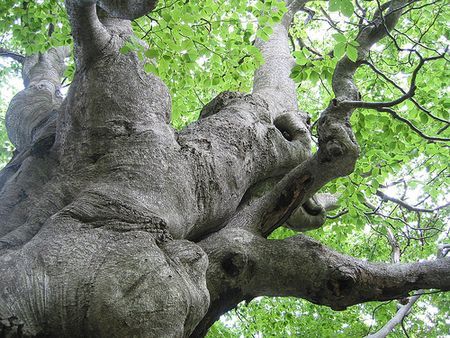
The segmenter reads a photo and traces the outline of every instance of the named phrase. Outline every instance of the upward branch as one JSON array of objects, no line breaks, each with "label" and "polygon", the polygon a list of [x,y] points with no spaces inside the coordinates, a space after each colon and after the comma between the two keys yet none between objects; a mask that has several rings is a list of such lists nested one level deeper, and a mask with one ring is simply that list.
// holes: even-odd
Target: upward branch
[{"label": "upward branch", "polygon": [[[355,63],[345,56],[337,63],[333,76],[332,85],[335,95],[338,100],[358,100],[358,91],[354,83],[353,78],[356,71],[365,59],[366,59],[371,47],[380,40],[389,34],[389,31],[393,29],[397,23],[402,13],[402,8],[407,1],[403,0],[394,0],[385,3],[375,15],[371,23],[361,29],[356,40],[359,44],[358,51],[358,59]],[[383,15],[380,12],[386,8],[387,13]]]},{"label": "upward branch", "polygon": [[72,30],[72,34],[74,38],[75,58],[78,64],[85,62],[99,55],[105,47],[110,39],[110,35],[98,18],[97,14],[96,1],[66,0],[66,7],[71,22]]},{"label": "upward branch", "polygon": [[12,99],[6,114],[6,126],[9,137],[12,142],[18,150],[22,150],[31,145],[42,136],[39,132],[46,123],[50,116],[60,105],[62,101],[62,95],[60,91],[61,84],[60,81],[66,67],[65,63],[65,59],[69,54],[69,50],[66,46],[65,47],[52,48],[46,52],[24,57],[23,62],[22,75],[25,87],[25,89],[21,91]]},{"label": "upward branch", "polygon": [[[241,211],[245,216],[236,215],[230,225],[247,228],[258,229],[265,236],[284,223],[298,206],[303,203],[325,184],[331,180],[351,173],[359,155],[359,149],[352,131],[349,121],[354,108],[341,103],[347,100],[358,100],[358,91],[354,83],[353,77],[357,69],[367,55],[372,45],[388,34],[389,30],[393,28],[399,19],[404,1],[393,1],[386,5],[387,13],[384,17],[378,14],[370,25],[362,28],[358,37],[359,47],[358,52],[359,58],[356,63],[344,56],[338,63],[333,76],[332,84],[336,97],[322,113],[318,123],[319,149],[315,155],[294,169],[287,175],[267,194],[248,208],[247,212]],[[254,93],[262,93],[273,102],[274,109],[278,111],[285,109],[296,109],[295,87],[289,76],[292,62],[287,44],[287,29],[293,14],[289,10],[281,24],[277,25],[273,35],[268,42],[258,42],[267,62],[255,74]],[[296,5],[295,9],[301,8],[303,3],[291,2],[290,6]]]},{"label": "upward branch", "polygon": [[[157,5],[157,0],[135,0],[131,1],[119,0],[66,0],[66,7],[70,18],[75,44],[75,49],[79,63],[88,62],[104,53],[107,45],[111,43],[112,33],[117,33],[117,30],[123,31],[122,35],[131,35],[132,33],[129,21],[144,15],[151,11]],[[112,21],[112,26],[108,24]],[[109,28],[113,27],[113,32]]]},{"label": "upward branch", "polygon": [[269,104],[271,109],[274,113],[275,117],[285,111],[298,111],[296,88],[294,81],[290,77],[291,71],[295,63],[290,51],[289,44],[288,30],[293,18],[294,14],[302,8],[307,1],[305,0],[294,0],[288,1],[287,6],[288,10],[285,14],[281,22],[277,24],[273,27],[273,32],[268,41],[257,38],[255,44],[260,50],[264,59],[264,64],[255,72],[254,79],[253,93],[263,96]]}]

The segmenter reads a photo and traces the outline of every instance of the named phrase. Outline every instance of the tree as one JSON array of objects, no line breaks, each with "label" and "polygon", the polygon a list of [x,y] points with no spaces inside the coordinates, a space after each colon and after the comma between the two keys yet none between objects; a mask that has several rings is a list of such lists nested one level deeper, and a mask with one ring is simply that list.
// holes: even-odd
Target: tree
[{"label": "tree", "polygon": [[[251,30],[243,32],[242,51],[217,36],[215,50],[190,33],[197,26],[214,38],[213,12],[220,10],[217,2],[205,1],[204,6],[176,1],[157,7],[157,1],[67,0],[65,4],[74,42],[75,72],[65,99],[60,90],[70,50],[66,46],[44,48],[53,43],[65,45],[64,25],[57,25],[49,14],[60,10],[45,3],[43,10],[27,1],[9,8],[6,15],[19,15],[23,31],[17,30],[16,22],[4,24],[23,41],[34,38],[38,43],[24,55],[12,52],[6,44],[1,53],[21,63],[25,88],[12,99],[6,114],[6,128],[16,153],[0,175],[0,291],[0,313],[3,335],[157,337],[202,336],[223,313],[258,296],[293,296],[337,310],[365,302],[404,298],[414,289],[450,289],[450,259],[445,257],[407,263],[373,263],[338,252],[305,235],[291,233],[284,239],[268,239],[284,225],[299,232],[322,227],[327,211],[337,207],[335,195],[317,192],[327,184],[352,173],[362,153],[356,139],[378,141],[377,133],[387,114],[397,133],[407,136],[420,153],[409,151],[408,155],[355,168],[360,175],[373,180],[369,190],[347,186],[366,209],[360,213],[372,224],[372,217],[382,215],[383,205],[376,206],[368,192],[373,192],[382,204],[395,203],[399,212],[412,211],[413,215],[390,213],[384,221],[401,218],[410,232],[410,218],[429,213],[434,226],[417,226],[421,242],[439,237],[449,217],[445,202],[430,208],[427,203],[443,202],[433,188],[419,205],[410,205],[405,196],[398,198],[388,195],[380,172],[386,163],[400,170],[405,159],[414,164],[431,154],[445,160],[449,113],[423,103],[423,96],[416,95],[420,77],[429,65],[446,61],[446,50],[429,44],[426,28],[410,36],[396,30],[410,13],[437,7],[438,13],[425,19],[435,21],[446,10],[443,4],[430,3],[422,7],[414,1],[396,0],[357,7],[356,36],[345,34],[326,10],[315,4],[329,24],[337,29],[334,52],[322,53],[303,41],[300,22],[288,33],[297,12],[316,13],[302,0],[258,3],[254,8],[260,27],[253,47]],[[248,74],[255,69],[251,94],[226,90],[202,107],[198,121],[182,128],[183,118],[173,118],[170,90],[154,73],[158,73],[180,90],[174,97],[190,90],[202,101],[195,88],[182,89],[190,82],[178,79],[170,64],[178,61],[187,68],[187,74],[208,73],[223,51],[244,56],[232,62],[231,78],[220,69],[201,84],[220,87],[248,81]],[[404,89],[374,65],[370,49],[384,39],[390,40],[390,52],[407,53],[408,64],[396,63],[409,73],[409,89]],[[313,85],[328,78],[333,92],[314,124],[309,114],[298,107],[297,82],[307,80]],[[356,87],[355,73],[365,64],[386,83],[383,90],[397,89],[390,95],[375,86],[366,101]],[[350,17],[355,9],[350,1],[330,1],[330,11],[339,10]],[[420,112],[423,129],[395,108],[405,106]],[[243,25],[238,13],[248,11],[248,3],[231,2],[223,5],[237,10],[229,17]],[[47,37],[31,33],[44,12]],[[389,129],[391,144],[406,152],[405,142]],[[358,117],[356,138],[351,127],[352,114],[359,109],[367,109]],[[445,169],[437,175],[431,159],[429,170],[437,182],[445,178]],[[336,214],[358,219],[354,208]],[[362,149],[364,158],[373,159],[367,141]],[[407,50],[398,43],[407,36],[413,45]],[[176,51],[172,60],[165,51],[165,44]],[[437,75],[428,92],[444,81]],[[398,252],[396,241],[390,241],[393,253]],[[132,28],[143,32],[138,40]],[[209,51],[199,62],[200,51]],[[142,38],[150,36],[150,48]],[[173,106],[181,110],[183,99]],[[440,230],[429,235],[430,227]]]}]

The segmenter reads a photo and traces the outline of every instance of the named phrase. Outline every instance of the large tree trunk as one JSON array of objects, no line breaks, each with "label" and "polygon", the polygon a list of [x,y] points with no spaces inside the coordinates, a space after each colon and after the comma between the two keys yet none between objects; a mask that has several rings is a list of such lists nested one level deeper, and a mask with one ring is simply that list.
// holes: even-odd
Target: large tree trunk
[{"label": "large tree trunk", "polygon": [[[71,0],[66,3],[73,29],[77,70],[67,97],[63,102],[58,93],[66,52],[64,48],[52,49],[43,55],[27,57],[24,63],[25,89],[14,98],[7,113],[8,132],[18,152],[0,175],[0,315],[4,334],[88,337],[163,337],[202,336],[219,316],[243,300],[262,295],[300,297],[338,309],[366,301],[390,299],[406,295],[410,290],[430,287],[448,289],[450,284],[450,264],[448,259],[413,264],[389,265],[372,264],[341,255],[302,235],[280,241],[266,240],[267,236],[294,214],[298,230],[320,225],[325,206],[315,205],[308,199],[328,181],[351,172],[359,153],[348,121],[352,110],[347,103],[358,98],[351,78],[358,65],[344,57],[335,72],[336,98],[323,113],[319,123],[319,151],[311,156],[308,115],[298,110],[294,84],[289,78],[292,62],[287,42],[287,29],[294,12],[303,5],[301,1],[293,1],[283,22],[275,27],[273,37],[267,42],[257,41],[267,62],[255,75],[253,94],[223,93],[206,106],[199,121],[177,133],[170,125],[171,100],[166,86],[155,76],[144,72],[143,64],[134,53],[120,54],[119,49],[132,34],[130,20],[146,13],[155,6],[155,1],[101,1]],[[360,58],[382,35],[375,26],[361,34]],[[394,26],[399,11],[390,18]]]}]

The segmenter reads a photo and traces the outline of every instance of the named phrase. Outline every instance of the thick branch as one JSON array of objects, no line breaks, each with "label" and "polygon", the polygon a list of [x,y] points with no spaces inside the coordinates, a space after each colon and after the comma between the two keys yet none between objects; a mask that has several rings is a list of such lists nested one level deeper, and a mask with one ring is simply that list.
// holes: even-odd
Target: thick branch
[{"label": "thick branch", "polygon": [[[400,306],[397,312],[394,317],[390,320],[379,330],[376,333],[368,335],[364,338],[383,338],[387,336],[398,324],[402,323],[404,319],[410,312],[412,308],[415,303],[421,296],[425,292],[422,290],[418,290],[404,305]],[[387,228],[388,239],[392,249],[391,257],[393,262],[398,263],[400,260],[400,249],[399,245],[392,232],[390,228]],[[438,250],[437,258],[441,258],[446,255],[440,247]]]},{"label": "thick branch", "polygon": [[52,48],[43,53],[36,54],[25,57],[22,70],[22,76],[25,87],[36,85],[44,81],[59,89],[62,76],[66,68],[65,60],[70,54],[70,47],[66,46],[60,46],[62,47]]},{"label": "thick branch", "polygon": [[444,258],[433,261],[405,264],[393,264],[371,263],[338,253],[303,235],[297,236],[282,240],[268,240],[255,233],[239,228],[224,228],[198,243],[208,255],[209,263],[207,274],[207,282],[211,297],[211,303],[208,313],[196,329],[198,336],[202,336],[210,325],[222,314],[244,300],[250,300],[259,296],[292,296],[306,299],[314,303],[329,306],[336,310],[342,310],[351,305],[377,300],[389,300],[406,297],[409,291],[427,288],[450,290],[450,259]]},{"label": "thick branch", "polygon": [[[282,22],[283,25],[288,29],[291,24],[296,13],[304,9],[305,4],[310,0],[287,0],[286,3],[287,11],[284,16]],[[314,12],[308,9],[304,10],[310,12],[310,16],[314,16]]]},{"label": "thick branch", "polygon": [[445,290],[450,290],[450,259],[444,258],[433,261],[403,264],[393,264],[371,263],[340,254],[303,235],[299,235],[285,240],[269,241],[255,240],[252,247],[251,258],[255,260],[254,277],[246,288],[247,292],[253,296],[265,295],[272,296],[294,296],[307,299],[317,304],[327,305],[336,310],[342,310],[349,306],[360,303],[377,300],[389,300],[407,296],[411,290],[430,288]]},{"label": "thick branch", "polygon": [[[134,0],[130,1],[122,0],[66,0],[66,6],[71,22],[75,44],[76,54],[87,59],[95,57],[102,53],[112,37],[104,25],[99,19],[97,11],[97,5],[106,12],[101,14],[110,18],[124,19],[127,21],[132,20],[144,15],[152,10],[157,5],[157,0]],[[131,29],[125,24],[123,29],[119,24],[120,20],[114,23],[115,29],[119,28],[126,31],[131,36]]]},{"label": "thick branch", "polygon": [[345,56],[338,62],[333,75],[332,87],[337,99],[342,101],[347,100],[354,101],[358,101],[358,91],[353,80],[353,76],[363,60],[365,60],[370,49],[373,45],[388,34],[389,30],[393,30],[401,15],[402,11],[398,9],[407,1],[399,0],[388,2],[388,13],[384,16],[379,16],[377,13],[375,19],[371,24],[363,28],[360,32],[356,40],[359,44],[358,51],[358,58],[357,62],[353,62]]},{"label": "thick branch", "polygon": [[294,81],[290,77],[292,68],[295,64],[295,61],[291,55],[289,44],[288,30],[295,13],[301,9],[307,1],[297,0],[288,2],[288,11],[284,16],[281,23],[277,24],[273,27],[273,33],[267,42],[257,37],[255,45],[261,50],[265,63],[255,72],[254,79],[253,93],[260,95],[268,102],[275,116],[285,111],[298,111],[296,89]]},{"label": "thick branch", "polygon": [[334,210],[337,206],[337,199],[334,195],[328,194],[316,194],[311,198],[296,209],[287,220],[286,223],[287,227],[294,230],[302,232],[319,228],[324,224],[327,218],[327,211]]},{"label": "thick branch", "polygon": [[[253,189],[257,190],[268,178],[279,177],[306,159],[310,157],[309,146],[309,133],[307,129],[301,122],[298,114],[292,112],[285,116],[295,128],[288,128],[282,123],[278,124],[278,119],[272,124],[267,106],[260,97],[235,93],[223,93],[206,106],[202,113],[205,117],[178,133],[178,142],[184,150],[191,149],[194,168],[214,167],[214,170],[202,170],[202,174],[194,178],[198,181],[196,191],[202,194],[197,197],[203,208],[211,210],[216,210],[214,216],[220,218],[220,227],[235,213],[238,206],[246,204],[247,198],[257,193]],[[208,216],[205,229],[198,221],[198,230],[210,232],[212,227],[219,226]],[[205,197],[203,191],[209,191]],[[288,133],[290,141],[286,139]]]},{"label": "thick branch", "polygon": [[89,60],[98,56],[108,43],[111,37],[109,33],[99,19],[97,15],[96,1],[70,0],[66,0],[66,7],[71,22],[72,30],[72,34],[74,39],[75,57],[79,67],[82,62],[88,62]]},{"label": "thick branch", "polygon": [[65,59],[69,53],[69,47],[58,47],[36,55],[27,56],[24,61],[22,72],[25,88],[15,95],[10,104],[6,113],[6,126],[9,137],[16,148],[16,153],[12,160],[0,173],[0,250],[22,244],[26,242],[35,235],[46,218],[56,211],[59,205],[60,197],[55,186],[45,192],[44,188],[57,164],[54,156],[50,154],[55,138],[57,114],[63,99],[60,89],[60,82],[66,66]]},{"label": "thick branch", "polygon": [[60,80],[65,68],[65,58],[67,57],[69,49],[66,47],[53,48],[42,54],[26,57],[23,64],[22,74],[24,82],[26,88],[18,93],[12,100],[6,113],[6,126],[9,138],[19,151],[26,148],[39,139],[43,139],[53,133],[45,131],[50,124],[55,125],[48,121],[56,116],[54,113],[59,107],[62,101],[62,95],[60,91]]},{"label": "thick branch", "polygon": [[123,19],[133,20],[145,15],[151,11],[157,6],[158,0],[99,0],[97,4],[111,16]]},{"label": "thick branch", "polygon": [[319,150],[315,155],[301,163],[276,184],[270,192],[245,208],[239,210],[229,222],[227,226],[250,229],[266,236],[286,221],[297,207],[305,202],[324,185],[331,180],[352,173],[359,154],[359,148],[356,142],[344,111],[332,104],[325,110],[320,119],[318,128],[319,132]]},{"label": "thick branch", "polygon": [[327,141],[322,146],[316,154],[296,167],[277,183],[271,191],[247,207],[242,209],[232,218],[226,227],[234,227],[243,228],[262,233],[265,237],[286,221],[298,206],[304,203],[325,184],[331,180],[351,173],[359,153],[359,149],[352,137],[351,130],[346,129],[338,122],[325,118],[327,126],[327,133],[333,136],[326,136]]}]

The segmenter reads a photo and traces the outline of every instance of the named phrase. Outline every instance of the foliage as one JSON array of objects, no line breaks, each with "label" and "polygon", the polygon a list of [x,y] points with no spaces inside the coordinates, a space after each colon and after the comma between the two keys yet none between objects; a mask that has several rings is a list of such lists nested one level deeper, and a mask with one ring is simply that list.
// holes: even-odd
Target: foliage
[{"label": "foliage", "polygon": [[13,93],[19,89],[13,84],[17,78],[17,72],[16,65],[5,62],[1,62],[6,60],[0,60],[0,67],[2,67],[0,71],[0,79],[3,79],[0,83],[0,91],[3,95],[0,95],[0,168],[3,168],[9,161],[12,156],[13,150],[14,148],[8,138],[5,125],[5,115],[9,102],[12,97]]},{"label": "foliage", "polygon": [[[329,219],[324,227],[309,234],[321,242],[343,252],[368,260],[390,262],[391,247],[388,232],[392,232],[402,252],[402,261],[434,258],[437,244],[449,239],[449,207],[429,212],[411,211],[397,203],[380,198],[380,191],[415,208],[432,210],[449,203],[448,165],[450,158],[448,146],[425,139],[405,123],[389,114],[371,110],[357,110],[351,121],[361,149],[361,155],[353,175],[331,182],[325,190],[340,195],[340,209],[333,212],[340,217]],[[134,50],[143,58],[147,57],[146,71],[159,75],[170,88],[173,99],[173,126],[179,129],[196,120],[203,105],[223,90],[251,91],[253,71],[263,62],[260,52],[253,45],[256,36],[266,39],[270,36],[272,25],[280,20],[285,8],[276,1],[203,0],[199,2],[161,1],[158,10],[133,22],[134,31],[148,46],[130,40],[123,48],[124,53]],[[321,0],[308,3],[308,10],[299,14],[291,31],[293,54],[297,63],[290,75],[297,84],[300,108],[309,112],[315,121],[332,98],[331,79],[337,61],[345,55],[351,60],[357,60],[357,29],[364,12],[373,13],[377,10],[377,2],[364,2],[364,10],[359,3],[348,0],[330,0],[327,8]],[[226,315],[210,330],[209,337],[263,336],[330,337],[359,337],[375,331],[391,318],[396,310],[396,302],[363,304],[338,313],[302,300],[258,298]],[[355,77],[363,100],[369,102],[393,100],[403,95],[396,85],[407,91],[419,58],[413,49],[425,57],[441,54],[449,47],[448,21],[450,8],[442,0],[420,2],[412,1],[392,35],[375,44],[368,61],[377,68],[377,72],[369,65],[361,66]],[[71,43],[69,28],[62,0],[22,1],[4,0],[0,5],[0,41],[3,47],[26,54],[39,52],[53,46]],[[418,74],[414,101],[407,100],[395,107],[395,111],[426,135],[450,138],[449,117],[448,58],[442,58],[425,64]],[[447,334],[446,321],[450,311],[448,294],[431,294],[422,297],[405,321],[404,327],[411,336],[439,337]],[[0,122],[0,167],[5,165],[13,150],[7,139],[2,118]],[[18,72],[16,66],[2,67],[0,74],[3,89],[10,75]],[[281,227],[271,236],[284,239],[294,233]],[[0,116],[4,116],[7,102],[0,96]],[[404,337],[403,328],[397,328],[391,336]],[[69,82],[74,70],[71,66],[67,74]],[[54,33],[47,34],[52,24]]]},{"label": "foliage", "polygon": [[[31,54],[48,49],[51,46],[57,46],[71,43],[70,28],[64,6],[64,1],[57,0],[32,1],[28,0],[21,1],[5,0],[0,4],[0,42],[13,50],[27,54]],[[50,25],[54,25],[54,32],[49,36]]]},{"label": "foliage", "polygon": [[[176,1],[168,7],[164,5],[146,17],[141,18],[134,23],[138,37],[148,42],[148,49],[133,41],[126,48],[134,49],[152,60],[146,64],[146,70],[160,76],[170,88],[173,99],[173,125],[178,129],[197,119],[200,110],[211,98],[223,91],[228,90],[250,92],[253,72],[263,61],[258,49],[252,45],[256,35],[266,39],[271,33],[273,24],[280,21],[284,8],[280,3],[269,1],[248,3],[236,0],[234,1],[206,1],[201,4],[189,2]],[[258,26],[262,28],[257,31]]]},{"label": "foliage", "polygon": [[9,161],[12,156],[13,147],[9,140],[7,136],[6,129],[4,124],[4,120],[3,116],[1,117],[0,118],[0,167],[4,167]]}]

